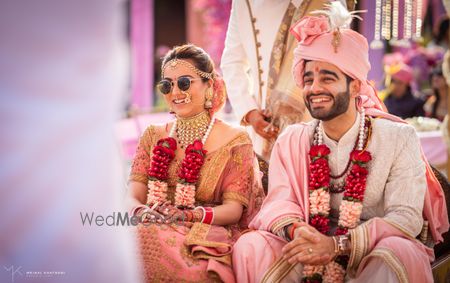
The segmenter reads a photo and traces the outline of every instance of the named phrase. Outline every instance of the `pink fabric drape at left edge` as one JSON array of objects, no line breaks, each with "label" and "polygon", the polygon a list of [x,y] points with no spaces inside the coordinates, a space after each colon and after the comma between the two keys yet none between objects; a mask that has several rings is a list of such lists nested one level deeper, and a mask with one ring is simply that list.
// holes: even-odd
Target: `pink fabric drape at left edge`
[{"label": "pink fabric drape at left edge", "polygon": [[132,86],[131,105],[140,109],[148,109],[152,106],[153,100],[152,94],[153,78],[153,72],[151,71],[153,67],[153,55],[154,53],[153,38],[154,21],[153,12],[154,7],[153,0],[131,0],[131,40],[132,62]]}]

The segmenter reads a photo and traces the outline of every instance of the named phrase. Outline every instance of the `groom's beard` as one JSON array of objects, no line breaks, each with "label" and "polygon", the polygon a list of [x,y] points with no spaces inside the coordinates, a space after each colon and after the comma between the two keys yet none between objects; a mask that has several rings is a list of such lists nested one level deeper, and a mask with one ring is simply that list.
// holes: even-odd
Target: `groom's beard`
[{"label": "groom's beard", "polygon": [[[311,94],[304,98],[304,102],[312,117],[316,119],[324,121],[328,121],[333,119],[344,113],[348,110],[350,99],[350,95],[348,89],[347,91],[338,93],[335,97],[329,93]],[[331,99],[332,106],[328,110],[323,108],[318,108],[312,109],[310,103],[310,99],[316,96],[325,96]]]}]

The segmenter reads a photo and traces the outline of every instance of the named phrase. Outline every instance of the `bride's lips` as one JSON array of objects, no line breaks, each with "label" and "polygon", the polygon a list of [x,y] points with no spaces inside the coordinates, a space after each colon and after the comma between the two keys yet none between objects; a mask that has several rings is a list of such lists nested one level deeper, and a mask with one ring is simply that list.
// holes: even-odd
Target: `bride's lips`
[{"label": "bride's lips", "polygon": [[182,98],[184,99],[176,99],[172,100],[172,103],[176,105],[183,104],[187,103],[186,102],[186,98]]}]

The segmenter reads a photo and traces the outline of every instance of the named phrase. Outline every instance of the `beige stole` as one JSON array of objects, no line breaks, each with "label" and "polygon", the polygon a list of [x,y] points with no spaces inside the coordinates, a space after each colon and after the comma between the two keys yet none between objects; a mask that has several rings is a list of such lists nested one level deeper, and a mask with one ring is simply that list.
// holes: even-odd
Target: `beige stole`
[{"label": "beige stole", "polygon": [[[309,121],[311,118],[304,104],[300,89],[296,85],[292,75],[293,53],[297,45],[297,42],[293,35],[289,33],[290,26],[294,24],[304,16],[315,10],[325,9],[325,4],[330,2],[327,0],[303,0],[302,4],[296,10],[291,3],[283,19],[276,37],[272,51],[270,62],[266,101],[266,109],[272,116],[271,125],[278,127],[281,133],[288,125],[304,121]],[[265,159],[269,158],[275,140],[264,140],[263,155]]]}]

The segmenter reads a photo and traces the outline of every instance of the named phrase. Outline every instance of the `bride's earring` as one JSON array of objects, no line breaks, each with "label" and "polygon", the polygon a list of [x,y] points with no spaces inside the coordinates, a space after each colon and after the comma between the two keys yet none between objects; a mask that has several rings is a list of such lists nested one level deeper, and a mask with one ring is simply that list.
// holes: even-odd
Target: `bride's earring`
[{"label": "bride's earring", "polygon": [[211,109],[212,107],[212,103],[213,93],[211,88],[207,88],[209,89],[206,92],[205,97],[205,101],[204,108],[207,109]]}]

